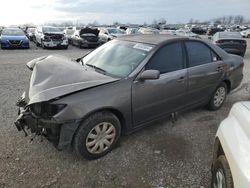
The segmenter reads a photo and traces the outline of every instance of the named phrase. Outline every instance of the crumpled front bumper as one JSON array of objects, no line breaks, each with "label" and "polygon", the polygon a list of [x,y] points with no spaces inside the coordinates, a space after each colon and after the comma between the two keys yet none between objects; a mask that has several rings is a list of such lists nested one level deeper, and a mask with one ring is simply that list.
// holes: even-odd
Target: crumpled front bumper
[{"label": "crumpled front bumper", "polygon": [[68,122],[58,122],[52,118],[53,119],[45,119],[38,117],[37,117],[31,112],[29,107],[25,101],[24,97],[24,93],[22,97],[16,104],[19,107],[18,112],[18,117],[14,123],[18,131],[23,131],[27,137],[28,133],[27,130],[36,135],[44,136],[45,137],[59,150],[61,150],[67,148],[72,145],[71,144],[73,139],[73,137],[81,122],[81,120],[76,120]]}]

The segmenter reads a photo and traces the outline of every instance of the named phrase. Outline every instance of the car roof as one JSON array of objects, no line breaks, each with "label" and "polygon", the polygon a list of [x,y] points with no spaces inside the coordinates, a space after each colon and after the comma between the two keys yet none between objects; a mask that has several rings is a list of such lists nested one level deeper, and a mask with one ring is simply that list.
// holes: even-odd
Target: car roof
[{"label": "car roof", "polygon": [[128,41],[141,43],[145,43],[154,45],[158,45],[169,40],[174,40],[174,39],[178,40],[183,39],[188,39],[188,37],[182,37],[173,35],[163,34],[140,34],[136,35],[130,35],[119,37],[118,40],[123,40]]}]

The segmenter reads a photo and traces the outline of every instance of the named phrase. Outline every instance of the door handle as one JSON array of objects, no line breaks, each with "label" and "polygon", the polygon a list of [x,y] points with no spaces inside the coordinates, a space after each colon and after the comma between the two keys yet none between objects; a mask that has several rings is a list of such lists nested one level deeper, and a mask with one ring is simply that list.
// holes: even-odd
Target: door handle
[{"label": "door handle", "polygon": [[177,81],[178,82],[183,82],[185,79],[185,77],[184,76],[180,77]]}]

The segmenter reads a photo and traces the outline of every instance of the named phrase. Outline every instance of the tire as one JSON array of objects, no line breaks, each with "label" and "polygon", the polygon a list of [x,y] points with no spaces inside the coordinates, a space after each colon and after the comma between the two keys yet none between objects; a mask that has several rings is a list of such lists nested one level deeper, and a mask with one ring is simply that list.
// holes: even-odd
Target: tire
[{"label": "tire", "polygon": [[35,40],[35,43],[38,48],[39,46],[39,44],[37,40]]},{"label": "tire", "polygon": [[[99,158],[105,155],[113,149],[120,137],[121,131],[121,127],[119,119],[113,114],[109,112],[105,111],[103,112],[99,112],[92,115],[85,120],[80,127],[75,135],[73,145],[75,150],[78,155],[87,159],[91,160]],[[106,130],[106,133],[101,131]],[[98,132],[98,128],[99,126],[99,130]],[[99,136],[98,134],[99,131]]]},{"label": "tire", "polygon": [[226,96],[228,92],[228,88],[225,82],[222,82],[216,89],[211,98],[208,104],[208,109],[211,110],[215,111],[216,110],[220,109],[223,105],[226,99]]},{"label": "tire", "polygon": [[46,47],[44,45],[43,40],[41,40],[41,46],[44,50]]},{"label": "tire", "polygon": [[214,188],[221,187],[217,185],[219,184],[222,185],[222,188],[234,188],[233,180],[230,168],[226,158],[224,155],[222,155],[218,157],[218,158],[215,162],[212,171],[212,175],[211,188]]}]

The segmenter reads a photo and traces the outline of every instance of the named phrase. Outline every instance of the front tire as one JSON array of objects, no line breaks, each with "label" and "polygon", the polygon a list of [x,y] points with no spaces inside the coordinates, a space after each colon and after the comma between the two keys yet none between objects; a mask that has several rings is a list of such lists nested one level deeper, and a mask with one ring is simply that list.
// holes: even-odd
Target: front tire
[{"label": "front tire", "polygon": [[220,109],[223,105],[226,99],[226,96],[228,92],[228,88],[225,82],[222,82],[216,89],[211,98],[208,104],[208,109],[211,110],[215,111],[216,110]]},{"label": "front tire", "polygon": [[41,46],[44,50],[46,48],[44,44],[43,40],[41,40]]},{"label": "front tire", "polygon": [[216,160],[212,170],[212,175],[211,188],[234,188],[233,180],[229,165],[225,156],[224,155],[220,155],[222,156],[219,156],[217,160]]},{"label": "front tire", "polygon": [[121,131],[121,127],[119,119],[113,114],[109,112],[103,111],[105,112],[99,112],[94,114],[86,119],[82,124],[76,134],[74,140],[74,148],[77,154],[87,159],[96,159],[101,157],[105,155],[113,149],[120,137]]}]

